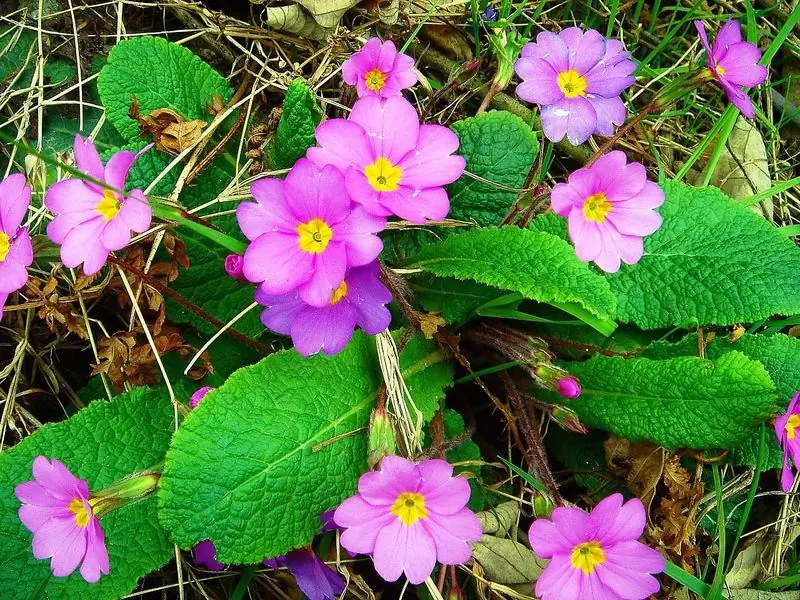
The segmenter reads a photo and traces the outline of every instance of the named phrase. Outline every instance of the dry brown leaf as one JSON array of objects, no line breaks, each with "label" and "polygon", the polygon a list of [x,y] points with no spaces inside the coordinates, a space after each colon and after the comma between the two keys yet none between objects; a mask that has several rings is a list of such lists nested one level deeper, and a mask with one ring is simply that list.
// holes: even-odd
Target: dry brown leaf
[{"label": "dry brown leaf", "polygon": [[419,327],[426,339],[433,339],[438,329],[447,323],[444,319],[433,313],[418,313],[419,321]]},{"label": "dry brown leaf", "polygon": [[625,439],[611,435],[604,443],[605,456],[611,472],[624,479],[627,485],[642,501],[648,511],[655,495],[656,487],[661,480],[665,464],[666,450],[651,443],[633,443]]},{"label": "dry brown leaf", "polygon": [[129,117],[139,122],[142,137],[148,135],[153,138],[156,148],[160,151],[175,155],[195,146],[201,138],[203,129],[208,123],[198,119],[188,121],[176,111],[170,108],[159,108],[152,111],[147,115],[141,115],[138,101],[133,97],[129,113]]}]

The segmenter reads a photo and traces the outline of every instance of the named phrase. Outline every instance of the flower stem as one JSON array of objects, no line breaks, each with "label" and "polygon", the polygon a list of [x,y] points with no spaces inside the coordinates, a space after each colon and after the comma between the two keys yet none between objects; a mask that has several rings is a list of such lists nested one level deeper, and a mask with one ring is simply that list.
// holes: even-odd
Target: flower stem
[{"label": "flower stem", "polygon": [[232,252],[241,255],[243,255],[248,245],[224,233],[199,222],[190,215],[181,209],[177,207],[159,202],[151,198],[151,203],[154,215],[164,220],[177,222],[194,231]]}]

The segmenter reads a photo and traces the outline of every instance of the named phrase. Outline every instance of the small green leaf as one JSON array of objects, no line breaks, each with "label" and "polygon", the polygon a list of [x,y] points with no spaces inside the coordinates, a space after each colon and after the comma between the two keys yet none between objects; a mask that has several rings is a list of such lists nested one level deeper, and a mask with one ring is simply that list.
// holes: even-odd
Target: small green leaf
[{"label": "small green leaf", "polygon": [[607,332],[614,327],[610,317],[616,302],[604,277],[591,271],[588,265],[579,261],[570,245],[550,234],[511,227],[477,229],[452,237],[440,243],[427,246],[410,261],[409,268],[422,270],[443,277],[454,277],[461,280],[470,280],[504,290],[519,292],[527,299],[554,305],[581,318],[584,312],[597,319],[589,325],[603,327]]},{"label": "small green leaf", "polygon": [[[366,469],[366,429],[381,381],[374,340],[358,332],[345,350],[336,356],[303,358],[293,350],[274,353],[256,365],[237,370],[224,385],[208,395],[175,435],[167,460],[159,492],[160,519],[179,545],[186,547],[204,539],[212,539],[218,550],[218,561],[229,563],[253,563],[308,544],[320,527],[318,516],[355,491],[358,478]],[[441,352],[433,346],[424,356],[418,347],[410,346],[412,354],[401,357],[402,374],[420,406],[431,402],[422,397],[426,392],[441,396]],[[440,381],[436,390],[432,380]]]},{"label": "small green leaf", "polygon": [[412,286],[419,300],[426,311],[438,314],[449,323],[459,323],[467,320],[474,315],[474,311],[481,306],[503,295],[504,292],[492,287],[471,281],[462,281],[450,278],[442,278],[425,275],[414,279]]},{"label": "small green leaf", "polygon": [[634,441],[649,440],[670,449],[685,447],[702,449],[715,448],[727,449],[744,439],[776,411],[775,387],[763,365],[739,352],[730,352],[713,361],[692,357],[684,357],[662,360],[597,356],[585,362],[569,362],[564,366],[581,381],[582,395],[570,404],[586,426],[603,429]]},{"label": "small green leaf", "polygon": [[300,158],[304,156],[308,148],[315,144],[315,129],[322,119],[323,113],[317,104],[315,95],[304,79],[299,78],[292,81],[287,90],[282,112],[271,148],[272,169],[283,169],[290,168]]},{"label": "small green leaf", "polygon": [[[482,463],[483,459],[479,448],[473,440],[467,439],[447,451],[445,457],[454,467],[454,474],[472,474],[476,476],[469,479],[471,495],[468,507],[474,511],[481,510],[486,503],[485,493],[481,485],[484,474],[485,468],[479,464],[463,465],[456,465],[463,462]],[[445,440],[449,441],[464,435],[466,429],[463,417],[456,410],[446,409],[442,412]]]},{"label": "small green leaf", "polygon": [[665,184],[666,202],[659,210],[665,220],[662,228],[645,240],[644,255],[639,263],[607,277],[618,299],[617,320],[634,323],[645,329],[673,326],[749,323],[777,314],[800,314],[800,251],[794,243],[761,217],[712,188],[691,188],[674,181]]},{"label": "small green leaf", "polygon": [[127,141],[132,142],[139,139],[139,123],[127,116],[134,97],[138,101],[140,113],[145,115],[158,108],[172,108],[187,120],[201,119],[207,121],[212,120],[206,108],[212,104],[214,95],[218,95],[224,103],[234,94],[229,84],[220,74],[185,47],[157,37],[143,36],[121,41],[115,45],[109,54],[107,63],[101,71],[98,82],[100,96],[108,118]]},{"label": "small green leaf", "polygon": [[165,564],[171,558],[173,550],[166,534],[159,525],[156,513],[156,499],[152,497],[113,511],[101,519],[110,560],[110,573],[95,584],[86,584],[77,570],[65,578],[52,577],[48,560],[35,560],[31,548],[32,534],[22,525],[17,514],[20,504],[13,491],[17,484],[32,479],[32,462],[39,455],[60,460],[77,476],[86,480],[91,490],[96,491],[135,472],[153,467],[162,461],[174,428],[173,408],[166,395],[143,388],[136,388],[111,402],[97,401],[64,422],[45,426],[0,456],[0,596],[5,600],[29,600],[34,597],[64,600],[114,600],[132,591],[141,577]]}]

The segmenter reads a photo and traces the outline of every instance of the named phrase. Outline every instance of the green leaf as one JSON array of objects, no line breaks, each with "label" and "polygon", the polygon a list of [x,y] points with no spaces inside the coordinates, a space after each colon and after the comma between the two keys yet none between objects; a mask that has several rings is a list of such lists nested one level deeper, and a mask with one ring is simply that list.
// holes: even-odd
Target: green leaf
[{"label": "green leaf", "polygon": [[[705,347],[706,358],[716,359],[733,351],[741,352],[751,359],[762,363],[776,387],[778,395],[778,407],[784,411],[791,398],[800,388],[800,340],[783,334],[776,334],[770,336],[746,334],[733,343],[726,337],[718,336]],[[676,344],[657,343],[650,346],[643,355],[655,358],[697,353],[697,335],[692,333]],[[760,434],[756,431],[731,449],[727,459],[734,464],[756,465]],[[768,426],[766,434],[766,445],[767,451],[764,469],[778,469],[783,463],[782,451],[772,428]]]},{"label": "green leaf", "polygon": [[556,426],[550,426],[545,440],[549,451],[553,457],[564,465],[571,473],[576,483],[588,491],[592,496],[601,498],[606,496],[613,490],[614,484],[613,478],[607,470],[603,443],[608,436],[596,430],[584,435],[567,431]]},{"label": "green leaf", "polygon": [[315,144],[315,130],[322,118],[323,112],[317,104],[315,95],[304,79],[296,78],[288,87],[282,109],[283,109],[271,148],[272,169],[283,169],[290,168],[297,160],[305,155],[307,149]]},{"label": "green leaf", "polygon": [[[479,448],[474,441],[468,439],[446,451],[445,457],[454,467],[454,474],[471,474],[475,476],[468,479],[471,490],[471,495],[468,507],[474,511],[482,510],[486,503],[486,496],[481,483],[485,475],[485,468],[480,465],[458,465],[457,463],[467,462],[480,463],[484,462]],[[457,411],[450,409],[445,409],[442,413],[444,428],[445,440],[449,441],[464,435],[466,428],[463,418]]]},{"label": "green leaf", "polygon": [[423,307],[426,311],[439,314],[447,323],[460,323],[469,319],[477,308],[503,295],[502,291],[492,287],[471,281],[462,281],[451,278],[442,278],[426,275],[413,279],[412,287]]},{"label": "green leaf", "polygon": [[684,327],[699,324],[727,325],[753,322],[777,314],[800,314],[800,249],[764,219],[713,188],[691,188],[673,181],[665,184],[666,201],[660,210],[665,222],[660,230],[645,240],[645,254],[637,265],[624,268],[607,278],[618,299],[617,320],[634,323],[645,329],[673,326]]},{"label": "green leaf", "polygon": [[[453,369],[451,364],[445,361],[435,342],[428,340],[422,335],[418,333],[411,337],[400,356],[400,368],[406,376],[407,386],[417,408],[423,415],[424,421],[429,421],[439,407],[445,396],[445,389],[453,384]],[[425,377],[415,377],[416,373],[425,370]]]},{"label": "green leaf", "polygon": [[443,277],[454,277],[461,280],[470,280],[504,290],[519,292],[524,298],[552,305],[584,319],[589,316],[597,318],[589,325],[605,328],[604,334],[614,329],[609,317],[615,306],[615,300],[605,279],[590,270],[589,266],[579,261],[570,245],[554,236],[546,233],[520,229],[513,227],[477,229],[452,237],[438,244],[426,246],[407,266]]},{"label": "green leaf", "polygon": [[564,366],[581,381],[582,395],[570,404],[585,425],[606,430],[635,442],[649,440],[670,449],[685,447],[704,449],[709,448],[729,448],[746,437],[775,412],[775,388],[762,364],[750,359],[740,352],[731,352],[714,361],[691,357],[684,357],[662,360],[597,356],[585,362],[569,362]]},{"label": "green leaf", "polygon": [[538,153],[539,143],[530,126],[517,116],[505,111],[490,111],[485,113],[453,123],[452,128],[459,138],[460,142],[458,153],[467,160],[466,171],[498,185],[490,185],[465,174],[448,187],[451,204],[450,218],[471,221],[483,226],[498,225],[509,213],[519,193],[501,188],[521,189]]},{"label": "green leaf", "polygon": [[[174,437],[160,485],[159,504],[161,521],[179,545],[186,547],[204,539],[212,539],[218,550],[218,560],[227,563],[253,563],[308,544],[319,529],[318,515],[331,508],[356,490],[357,479],[366,469],[366,429],[381,381],[374,340],[358,332],[345,350],[336,356],[303,358],[293,350],[274,353],[256,365],[238,370],[194,410]],[[422,394],[429,390],[444,357],[437,348],[422,357],[412,345],[413,361],[402,360],[403,374],[418,403],[425,404]]]},{"label": "green leaf", "polygon": [[185,47],[169,42],[162,38],[144,36],[118,42],[109,54],[107,63],[101,71],[98,82],[100,96],[108,118],[127,141],[132,142],[139,139],[139,124],[128,116],[133,97],[139,102],[140,112],[145,115],[158,108],[172,108],[187,120],[201,119],[207,121],[211,119],[206,107],[212,103],[214,95],[219,95],[223,102],[227,102],[233,93],[229,84],[220,74]]},{"label": "green leaf", "polygon": [[95,584],[87,584],[77,571],[65,578],[52,577],[48,560],[35,560],[31,548],[32,534],[20,523],[17,513],[20,503],[12,492],[17,484],[32,479],[32,462],[37,455],[60,459],[75,475],[86,480],[91,490],[96,491],[135,472],[151,468],[162,460],[174,430],[173,409],[167,397],[153,390],[137,388],[111,402],[96,401],[68,420],[57,424],[46,425],[11,449],[0,454],[0,596],[5,600],[28,600],[35,598],[66,600],[114,600],[132,591],[141,577],[165,564],[173,554],[172,546],[158,522],[154,497],[115,510],[101,519],[110,559],[110,573]]}]

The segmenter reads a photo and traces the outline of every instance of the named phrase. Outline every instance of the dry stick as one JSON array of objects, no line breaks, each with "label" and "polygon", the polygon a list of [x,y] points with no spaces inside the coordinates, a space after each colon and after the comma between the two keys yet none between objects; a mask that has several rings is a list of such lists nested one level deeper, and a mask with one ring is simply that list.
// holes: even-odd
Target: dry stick
[{"label": "dry stick", "polygon": [[[408,48],[409,52],[415,56],[421,64],[447,76],[460,66],[457,63],[436,50],[429,48],[424,48],[417,44],[413,44]],[[539,116],[509,95],[501,92],[496,94],[491,101],[492,106],[512,113],[520,117],[527,123],[531,124],[538,129],[542,128]],[[585,164],[590,158],[592,153],[590,148],[585,144],[578,146],[573,146],[566,139],[556,144],[560,151],[581,164]],[[484,90],[488,93],[489,85],[475,76],[476,86],[479,90]]]},{"label": "dry stick", "polygon": [[549,468],[542,438],[538,430],[538,426],[521,397],[515,385],[507,372],[502,372],[501,377],[515,413],[519,421],[521,431],[525,439],[526,444],[524,454],[527,461],[534,471],[536,475],[549,490],[557,506],[564,506],[563,501],[554,478]]},{"label": "dry stick", "polygon": [[[196,315],[218,328],[224,328],[226,324],[189,301],[184,297],[167,286],[154,277],[127,263],[113,256],[109,256],[108,261],[126,270],[140,278],[149,286],[155,289],[164,295],[168,296]],[[251,339],[238,331],[229,328],[225,330],[228,335],[264,354],[268,354],[272,353],[272,349]]]}]

